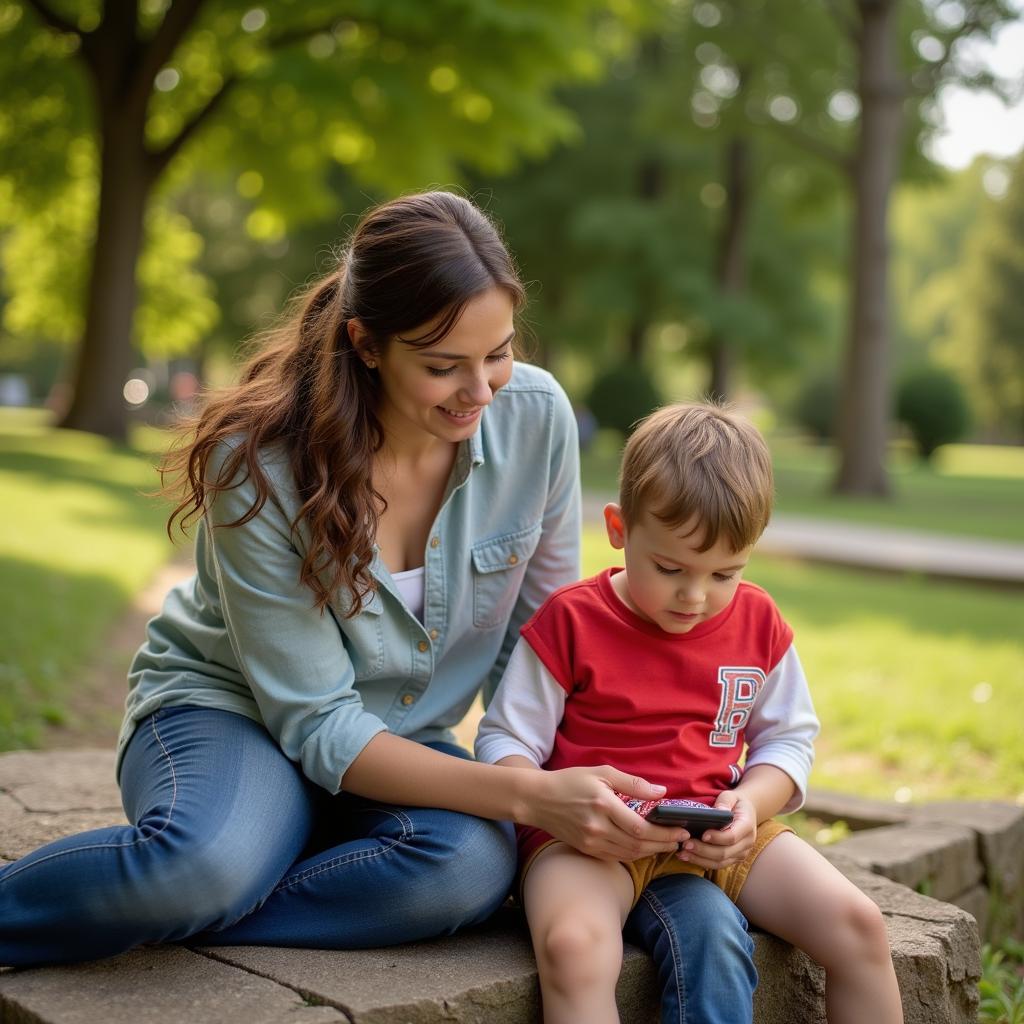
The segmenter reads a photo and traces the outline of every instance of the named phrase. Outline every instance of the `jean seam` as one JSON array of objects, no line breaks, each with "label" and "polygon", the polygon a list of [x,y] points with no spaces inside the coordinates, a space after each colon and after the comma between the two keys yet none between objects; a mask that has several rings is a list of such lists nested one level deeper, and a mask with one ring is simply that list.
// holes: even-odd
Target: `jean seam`
[{"label": "jean seam", "polygon": [[397,819],[402,827],[402,835],[375,849],[358,851],[336,857],[325,863],[309,868],[297,875],[284,878],[274,889],[274,893],[279,892],[338,867],[344,865],[375,858],[389,852],[396,846],[410,841],[415,835],[414,827],[410,818],[399,810],[385,810],[381,808],[372,808],[355,813],[386,813]]},{"label": "jean seam", "polygon": [[685,1024],[685,982],[681,983],[681,977],[685,969],[678,948],[678,943],[674,928],[670,918],[664,912],[664,907],[656,897],[648,890],[644,890],[641,896],[661,923],[668,937],[674,968],[674,978],[677,990],[678,1024]]},{"label": "jean seam", "polygon": [[97,843],[56,852],[23,865],[16,870],[5,872],[0,880],[0,884],[24,871],[52,860],[78,853],[102,849],[121,849],[141,845],[160,835],[170,825],[176,804],[177,792],[177,781],[173,761],[156,727],[156,722],[159,712],[155,712],[150,720],[151,728],[170,769],[172,782],[172,801],[166,820],[161,827],[149,835],[126,842],[116,843]]}]

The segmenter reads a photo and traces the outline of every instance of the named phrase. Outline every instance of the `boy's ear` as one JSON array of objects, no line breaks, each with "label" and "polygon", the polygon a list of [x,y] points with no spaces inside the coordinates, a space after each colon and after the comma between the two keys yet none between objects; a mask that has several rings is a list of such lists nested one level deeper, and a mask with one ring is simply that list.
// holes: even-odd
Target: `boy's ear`
[{"label": "boy's ear", "polygon": [[620,506],[614,503],[609,503],[604,508],[603,513],[609,542],[614,549],[620,550],[624,548],[626,533],[626,529]]}]

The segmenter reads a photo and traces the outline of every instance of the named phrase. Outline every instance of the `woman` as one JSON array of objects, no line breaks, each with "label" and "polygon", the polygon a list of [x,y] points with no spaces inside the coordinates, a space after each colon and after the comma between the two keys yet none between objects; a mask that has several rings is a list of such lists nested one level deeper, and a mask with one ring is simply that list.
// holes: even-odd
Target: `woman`
[{"label": "woman", "polygon": [[[555,587],[577,578],[580,528],[577,443],[572,408],[550,374],[513,361],[514,316],[524,302],[523,288],[492,224],[469,200],[438,191],[387,202],[362,218],[336,272],[317,284],[244,371],[238,386],[212,396],[169,467],[185,495],[171,519],[198,517],[195,576],[170,592],[133,663],[118,765],[127,825],[59,840],[0,870],[0,964],[59,962],[113,955],[139,944],[180,940],[342,948],[378,946],[443,934],[485,919],[505,898],[515,868],[509,820],[535,825],[594,855],[622,859],[672,849],[679,831],[639,822],[611,790],[652,798],[659,788],[606,767],[543,773],[480,765],[454,744],[450,733],[482,686],[495,685],[520,626]],[[632,931],[658,958],[669,1008],[686,998],[694,1021],[717,985],[753,986],[748,940],[730,905],[671,894],[643,906]],[[718,921],[690,931],[696,913]]]}]

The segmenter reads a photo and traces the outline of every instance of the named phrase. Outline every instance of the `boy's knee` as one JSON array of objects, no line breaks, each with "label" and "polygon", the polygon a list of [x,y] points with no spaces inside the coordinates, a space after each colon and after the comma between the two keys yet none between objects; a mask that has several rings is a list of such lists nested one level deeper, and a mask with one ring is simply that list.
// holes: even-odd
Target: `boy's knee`
[{"label": "boy's knee", "polygon": [[843,901],[836,916],[834,934],[840,939],[836,955],[846,962],[885,962],[891,959],[889,940],[884,918],[877,905],[859,890],[853,890]]},{"label": "boy's knee", "polygon": [[553,922],[534,940],[541,971],[551,976],[551,983],[556,987],[573,988],[605,982],[617,978],[621,959],[621,932],[602,923],[590,920],[585,915]]}]

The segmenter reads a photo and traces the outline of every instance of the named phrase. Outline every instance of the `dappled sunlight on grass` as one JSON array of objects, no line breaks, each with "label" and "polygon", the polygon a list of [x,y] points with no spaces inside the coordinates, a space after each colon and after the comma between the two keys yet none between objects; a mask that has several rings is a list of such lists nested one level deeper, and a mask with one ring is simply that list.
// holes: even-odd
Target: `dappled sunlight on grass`
[{"label": "dappled sunlight on grass", "polygon": [[[1024,594],[1020,592],[847,570],[755,555],[746,575],[771,593],[795,631],[797,644],[822,724],[812,785],[869,796],[920,800],[959,796],[1024,801],[1024,746],[1020,741],[1020,707],[1024,705]],[[597,529],[587,529],[584,540],[584,571],[589,574],[622,561]]]},{"label": "dappled sunlight on grass", "polygon": [[[152,455],[87,434],[49,429],[43,419],[22,413],[0,417],[0,498],[9,527],[0,537],[0,651],[0,748],[30,745],[37,738],[40,722],[59,720],[64,696],[74,687],[82,666],[113,621],[173,551],[163,530],[168,508],[140,492],[154,489],[158,483]],[[5,431],[13,423],[20,429]]]}]

